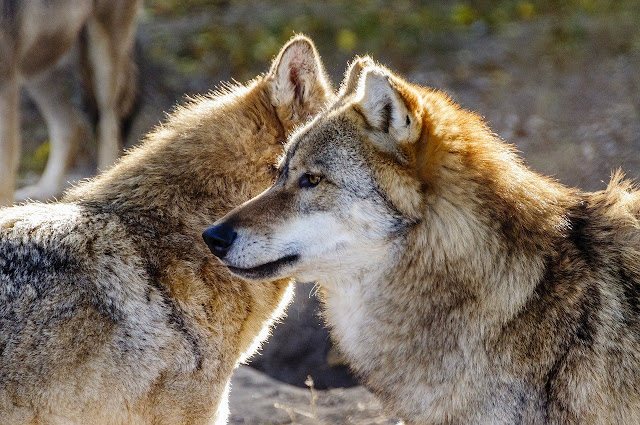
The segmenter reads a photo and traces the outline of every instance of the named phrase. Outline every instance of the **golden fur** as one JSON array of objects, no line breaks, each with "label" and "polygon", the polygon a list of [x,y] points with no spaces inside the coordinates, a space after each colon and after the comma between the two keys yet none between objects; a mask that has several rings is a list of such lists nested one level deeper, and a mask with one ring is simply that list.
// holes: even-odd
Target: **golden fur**
[{"label": "golden fur", "polygon": [[0,210],[0,381],[0,425],[69,423],[88,424],[226,424],[228,383],[233,369],[255,350],[291,298],[291,285],[288,279],[250,283],[230,276],[227,270],[209,256],[200,234],[207,223],[266,188],[273,178],[275,162],[289,129],[316,114],[332,94],[314,45],[306,37],[297,36],[284,47],[268,73],[242,86],[233,86],[212,95],[200,97],[179,108],[138,147],[133,149],[108,171],[68,192],[58,204],[30,204]]}]

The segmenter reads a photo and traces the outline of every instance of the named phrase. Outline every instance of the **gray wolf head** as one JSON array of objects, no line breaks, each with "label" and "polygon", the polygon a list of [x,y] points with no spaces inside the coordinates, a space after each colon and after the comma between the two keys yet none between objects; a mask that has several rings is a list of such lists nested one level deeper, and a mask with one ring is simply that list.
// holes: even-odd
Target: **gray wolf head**
[{"label": "gray wolf head", "polygon": [[293,135],[279,164],[279,177],[271,188],[232,211],[204,232],[203,237],[213,253],[221,259],[233,273],[248,279],[269,279],[292,276],[299,280],[330,281],[346,273],[366,273],[369,268],[379,268],[381,261],[389,263],[407,228],[419,219],[417,212],[422,201],[421,183],[416,177],[412,164],[419,153],[415,146],[422,133],[422,117],[418,98],[407,85],[384,68],[372,65],[371,59],[357,59],[348,71],[337,101],[318,117]]},{"label": "gray wolf head", "polygon": [[[409,249],[420,252],[420,264],[413,264],[411,269],[451,271],[465,269],[473,259],[473,273],[481,273],[491,265],[493,248],[530,238],[533,233],[544,235],[554,231],[561,211],[556,185],[540,183],[542,179],[524,166],[512,147],[495,136],[478,115],[462,109],[439,91],[414,85],[366,59],[359,59],[351,67],[336,101],[292,135],[279,164],[279,177],[270,189],[232,211],[204,232],[204,237],[210,248],[233,272],[245,278],[272,278],[288,276],[304,281],[333,282],[371,277],[370,273],[392,269]],[[542,215],[554,218],[541,221]]]}]

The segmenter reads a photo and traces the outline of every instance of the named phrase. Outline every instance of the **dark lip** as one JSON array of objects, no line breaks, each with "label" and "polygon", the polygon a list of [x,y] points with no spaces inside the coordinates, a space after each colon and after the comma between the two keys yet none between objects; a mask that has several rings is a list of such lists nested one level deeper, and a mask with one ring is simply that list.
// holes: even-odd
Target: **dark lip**
[{"label": "dark lip", "polygon": [[299,260],[299,255],[295,254],[280,258],[280,259],[251,268],[240,268],[227,265],[228,269],[233,273],[245,279],[262,280],[274,278],[283,267],[292,264]]}]

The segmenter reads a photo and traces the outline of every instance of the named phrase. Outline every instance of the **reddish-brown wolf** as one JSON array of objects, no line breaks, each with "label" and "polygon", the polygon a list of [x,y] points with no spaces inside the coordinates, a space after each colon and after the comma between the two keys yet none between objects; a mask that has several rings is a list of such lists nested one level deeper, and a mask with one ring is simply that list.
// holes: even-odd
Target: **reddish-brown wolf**
[{"label": "reddish-brown wolf", "polygon": [[616,173],[606,190],[589,194],[571,189],[528,169],[509,146],[496,137],[478,116],[462,109],[442,93],[408,83],[381,66],[368,66],[361,73],[357,87],[293,136],[280,163],[278,180],[269,190],[230,213],[203,234],[210,247],[235,274],[250,279],[296,278],[301,281],[317,281],[334,338],[364,382],[391,410],[409,424],[640,424],[640,193]]}]

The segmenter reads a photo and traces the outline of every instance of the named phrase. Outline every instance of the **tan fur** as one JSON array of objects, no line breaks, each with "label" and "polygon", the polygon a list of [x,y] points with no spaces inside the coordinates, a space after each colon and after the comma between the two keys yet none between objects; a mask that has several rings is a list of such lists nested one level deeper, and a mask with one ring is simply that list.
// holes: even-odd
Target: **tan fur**
[{"label": "tan fur", "polygon": [[463,110],[441,92],[413,85],[380,66],[369,66],[359,72],[359,85],[292,137],[280,166],[280,177],[269,190],[228,214],[206,232],[213,234],[222,226],[231,226],[236,234],[233,244],[216,254],[239,276],[267,278],[284,277],[318,281],[331,331],[352,367],[393,413],[411,424],[634,424],[640,421],[640,194],[617,173],[605,191],[584,194],[527,169],[511,147],[498,139],[476,114]]},{"label": "tan fur", "polygon": [[[217,94],[200,97],[179,108],[139,146],[120,159],[113,168],[68,192],[59,204],[32,204],[0,210],[0,384],[0,425],[41,424],[225,424],[227,416],[226,394],[233,368],[253,353],[290,299],[292,291],[289,279],[249,282],[230,276],[227,270],[208,255],[200,234],[207,223],[265,189],[273,178],[273,166],[287,136],[287,129],[300,124],[316,113],[333,96],[312,42],[299,35],[285,46],[270,72],[243,86],[230,87]],[[296,113],[295,121],[276,112],[287,108],[283,98]],[[291,86],[282,88],[279,74],[284,73]],[[287,89],[302,95],[287,98]]]},{"label": "tan fur", "polygon": [[[133,58],[133,48],[138,12],[142,0],[0,0],[0,113],[0,153],[0,206],[13,204],[14,198],[15,182],[20,155],[19,114],[18,93],[22,86],[27,89],[47,123],[50,143],[50,153],[45,170],[37,184],[19,189],[15,194],[15,200],[22,201],[29,199],[45,200],[59,194],[63,190],[65,174],[72,162],[77,144],[87,139],[85,118],[75,110],[63,84],[60,62],[71,50],[74,45],[82,45],[83,71],[88,81],[87,88],[94,98],[99,116],[98,129],[98,168],[106,170],[119,156],[121,148],[120,120],[130,115],[137,92],[137,71]],[[77,43],[82,37],[85,43]]]}]

